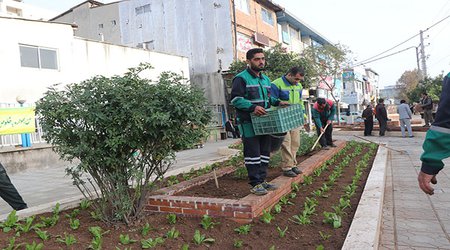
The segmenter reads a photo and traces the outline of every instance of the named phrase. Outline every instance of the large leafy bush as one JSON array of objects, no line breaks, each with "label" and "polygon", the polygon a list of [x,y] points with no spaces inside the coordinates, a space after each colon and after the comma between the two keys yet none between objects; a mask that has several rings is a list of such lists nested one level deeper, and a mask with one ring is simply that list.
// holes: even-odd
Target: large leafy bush
[{"label": "large leafy bush", "polygon": [[[206,126],[212,116],[206,108],[207,102],[201,90],[181,83],[182,78],[174,73],[165,72],[160,75],[159,81],[155,82],[139,77],[140,72],[152,68],[147,64],[142,64],[138,67],[130,69],[124,76],[105,77],[97,76],[77,84],[68,85],[63,91],[51,87],[38,103],[36,109],[45,133],[45,139],[54,145],[54,150],[67,160],[79,159],[80,165],[66,169],[76,184],[86,197],[91,198],[98,197],[94,203],[103,220],[110,222],[118,221],[128,223],[138,218],[145,204],[145,199],[153,181],[161,178],[171,165],[175,151],[198,142],[206,135]],[[89,173],[90,178],[82,178],[85,172]]]}]

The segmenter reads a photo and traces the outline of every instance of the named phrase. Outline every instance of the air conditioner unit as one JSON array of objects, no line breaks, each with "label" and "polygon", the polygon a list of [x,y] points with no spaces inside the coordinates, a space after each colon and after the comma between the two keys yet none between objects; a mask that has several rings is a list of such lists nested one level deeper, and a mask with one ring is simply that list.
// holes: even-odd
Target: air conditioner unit
[{"label": "air conditioner unit", "polygon": [[269,46],[269,38],[266,36],[260,33],[256,32],[254,36],[254,39],[256,43],[266,46]]}]

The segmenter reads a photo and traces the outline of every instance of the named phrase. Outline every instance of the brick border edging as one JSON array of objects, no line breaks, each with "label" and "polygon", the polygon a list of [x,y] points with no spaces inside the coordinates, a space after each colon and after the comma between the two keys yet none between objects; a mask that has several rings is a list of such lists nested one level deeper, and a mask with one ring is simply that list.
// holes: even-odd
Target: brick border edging
[{"label": "brick border edging", "polygon": [[[180,214],[190,216],[198,216],[209,215],[213,217],[224,217],[232,219],[239,222],[248,222],[262,214],[263,210],[271,207],[277,203],[281,197],[291,192],[291,183],[303,183],[303,176],[312,174],[312,172],[326,161],[331,158],[338,152],[345,147],[346,141],[335,141],[336,147],[326,151],[322,150],[300,163],[298,166],[304,173],[294,178],[290,177],[280,176],[270,182],[278,185],[278,189],[263,196],[258,196],[251,194],[239,200],[231,199],[212,198],[183,196],[174,196],[173,194],[181,191],[193,186],[202,184],[213,178],[213,172],[176,185],[158,191],[159,195],[155,195],[148,197],[148,201],[145,211]],[[218,177],[234,171],[234,167],[227,167],[216,172]]]}]

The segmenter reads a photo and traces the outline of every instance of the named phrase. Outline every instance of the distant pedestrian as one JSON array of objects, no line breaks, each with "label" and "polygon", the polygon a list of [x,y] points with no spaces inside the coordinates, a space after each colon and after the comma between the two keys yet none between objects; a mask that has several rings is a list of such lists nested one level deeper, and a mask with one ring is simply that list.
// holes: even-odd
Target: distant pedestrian
[{"label": "distant pedestrian", "polygon": [[401,130],[402,134],[402,137],[405,137],[405,126],[408,131],[408,133],[409,137],[413,137],[413,135],[411,125],[412,113],[410,108],[408,104],[407,105],[405,100],[401,100],[397,110],[398,110],[400,125]]},{"label": "distant pedestrian", "polygon": [[1,163],[0,164],[0,194],[1,198],[7,202],[14,210],[18,211],[27,208],[27,205],[22,198],[12,183],[5,169]]},{"label": "distant pedestrian", "polygon": [[373,124],[373,109],[372,104],[368,104],[366,108],[363,112],[362,115],[363,120],[364,118],[364,136],[372,136]]},{"label": "distant pedestrian", "polygon": [[[323,98],[318,98],[316,102],[314,103],[312,111],[312,117],[315,123],[318,136],[322,133],[325,134],[320,138],[319,142],[323,149],[329,150],[329,146],[336,147],[332,140],[332,129],[333,131],[332,122],[336,113],[336,106],[333,101]],[[326,124],[328,126],[325,130]]]},{"label": "distant pedestrian", "polygon": [[433,104],[432,100],[425,91],[421,95],[422,97],[420,101],[420,106],[423,110],[423,119],[425,120],[425,124],[424,127],[429,127],[433,120],[432,113]]},{"label": "distant pedestrian", "polygon": [[450,73],[444,77],[441,95],[440,98],[440,107],[436,114],[436,118],[429,130],[427,132],[425,140],[422,147],[424,151],[421,156],[422,166],[418,178],[420,188],[426,193],[430,195],[434,194],[434,190],[430,185],[430,183],[437,184],[436,176],[444,166],[443,159],[450,157]]},{"label": "distant pedestrian", "polygon": [[385,136],[385,132],[387,129],[387,124],[388,118],[386,109],[384,103],[384,99],[380,98],[378,101],[378,103],[375,110],[377,121],[378,119],[379,127],[379,136]]}]

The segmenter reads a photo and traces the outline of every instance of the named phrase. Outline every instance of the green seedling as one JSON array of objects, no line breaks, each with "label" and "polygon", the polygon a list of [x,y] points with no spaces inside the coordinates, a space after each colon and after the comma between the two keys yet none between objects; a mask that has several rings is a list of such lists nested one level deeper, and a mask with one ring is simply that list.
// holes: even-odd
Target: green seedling
[{"label": "green seedling", "polygon": [[154,239],[150,238],[145,240],[141,240],[141,247],[144,249],[153,248],[160,244],[164,243],[164,239],[162,237],[158,237]]},{"label": "green seedling", "polygon": [[66,214],[65,217],[68,218],[76,218],[76,216],[78,216],[80,212],[80,210],[78,209],[74,209],[70,214]]},{"label": "green seedling", "polygon": [[289,198],[294,199],[295,198],[297,194],[294,192],[293,192],[289,194]]},{"label": "green seedling", "polygon": [[80,208],[83,210],[85,210],[91,206],[92,202],[89,200],[85,200],[87,199],[83,200],[82,200],[80,204]]},{"label": "green seedling", "polygon": [[213,228],[216,225],[221,224],[218,222],[213,222],[211,217],[207,215],[204,215],[200,224],[201,224],[201,226],[205,229]]},{"label": "green seedling", "polygon": [[342,224],[342,220],[341,216],[340,216],[335,213],[328,212],[324,212],[324,215],[325,219],[323,221],[324,223],[329,224],[333,226],[333,228],[340,228]]},{"label": "green seedling", "polygon": [[268,249],[271,250],[275,250],[276,249],[274,245],[273,245]]},{"label": "green seedling", "polygon": [[176,224],[177,220],[177,218],[176,214],[168,214],[166,217],[168,221],[169,224]]},{"label": "green seedling", "polygon": [[146,223],[143,227],[141,232],[142,236],[146,236],[149,232],[151,229],[151,225],[150,227],[149,223]]},{"label": "green seedling", "polygon": [[280,227],[277,227],[277,230],[279,234],[280,238],[284,238],[288,229],[288,227],[287,225],[285,229],[281,229]]},{"label": "green seedling", "polygon": [[300,189],[300,185],[297,183],[293,182],[292,184],[291,182],[291,188],[293,192],[297,193]]},{"label": "green seedling", "polygon": [[340,198],[339,201],[339,207],[343,208],[341,209],[347,209],[345,208],[351,207],[350,199]]},{"label": "green seedling", "polygon": [[168,181],[168,186],[171,186],[175,184],[178,184],[179,182],[177,178],[177,176],[170,176],[169,178],[168,176],[167,183]]},{"label": "green seedling", "polygon": [[205,238],[207,237],[203,234],[201,234],[199,230],[196,230],[194,234],[193,241],[196,245],[207,244],[211,244],[215,242],[216,241],[212,238]]},{"label": "green seedling", "polygon": [[278,203],[276,204],[275,204],[273,208],[274,212],[274,213],[279,214],[282,210],[282,206]]},{"label": "green seedling", "polygon": [[180,234],[180,232],[173,227],[172,226],[171,230],[170,230],[166,233],[166,237],[172,239],[173,239],[177,238]]},{"label": "green seedling", "polygon": [[105,234],[109,233],[109,230],[103,232],[103,230],[101,227],[97,226],[93,227],[91,227],[90,226],[89,231],[93,236],[93,238],[91,242],[90,248],[97,250],[102,248],[103,236]]},{"label": "green seedling", "polygon": [[6,221],[0,223],[0,228],[2,228],[4,233],[6,233],[10,231],[16,226],[18,221],[18,217],[16,214],[16,210],[13,210],[7,217]]},{"label": "green seedling", "polygon": [[235,239],[234,242],[233,246],[235,247],[233,248],[241,248],[243,245],[243,240]]},{"label": "green seedling", "polygon": [[261,221],[262,221],[267,224],[270,224],[271,222],[274,218],[271,214],[271,211],[269,210],[263,210],[263,215],[261,217]]},{"label": "green seedling", "polygon": [[325,240],[326,240],[332,236],[329,234],[324,233],[321,231],[319,231],[319,233],[322,239]]},{"label": "green seedling", "polygon": [[67,246],[70,246],[76,243],[77,241],[74,235],[69,234],[65,233],[64,234],[64,238],[60,236],[57,236],[57,237],[56,241],[62,243],[63,243]]},{"label": "green seedling", "polygon": [[30,216],[32,217],[27,217],[24,224],[17,224],[17,226],[16,231],[21,232],[27,233],[28,232],[34,228],[34,226],[32,226],[32,224],[35,218],[35,216]]},{"label": "green seedling", "polygon": [[324,250],[325,249],[323,245],[318,245],[316,248],[316,250]]},{"label": "green seedling", "polygon": [[55,207],[53,209],[53,214],[55,215],[59,215],[60,211],[61,211],[60,208],[60,204],[58,203],[56,203]]},{"label": "green seedling", "polygon": [[77,230],[79,228],[80,224],[80,223],[79,219],[75,219],[71,218],[69,222],[70,226],[73,230]]},{"label": "green seedling", "polygon": [[239,227],[234,229],[234,231],[238,233],[239,234],[248,234],[250,232],[251,228],[251,224],[249,224],[240,226]]},{"label": "green seedling", "polygon": [[44,228],[45,227],[51,227],[55,225],[56,225],[59,220],[59,215],[55,214],[50,217],[40,217],[41,222]]},{"label": "green seedling", "polygon": [[181,250],[189,250],[189,244],[183,244],[181,248]]},{"label": "green seedling", "polygon": [[34,240],[32,244],[26,244],[25,246],[25,250],[42,250],[44,246],[43,243],[41,243],[37,244]]},{"label": "green seedling", "polygon": [[91,217],[95,220],[101,220],[102,216],[101,213],[100,213],[96,211],[91,211],[90,213]]},{"label": "green seedling", "polygon": [[307,214],[303,213],[300,215],[294,215],[292,218],[294,219],[288,219],[291,221],[296,224],[303,225],[308,225],[312,223],[312,222]]},{"label": "green seedling", "polygon": [[313,177],[311,176],[304,176],[303,180],[303,184],[306,185],[311,185],[313,182]]},{"label": "green seedling", "polygon": [[137,240],[135,240],[131,239],[129,235],[127,233],[126,235],[120,234],[119,239],[119,240],[121,244],[126,245],[137,242]]},{"label": "green seedling", "polygon": [[23,244],[23,243],[16,245],[15,242],[16,238],[14,237],[13,237],[9,239],[9,243],[7,247],[2,250],[15,250],[20,248]]},{"label": "green seedling", "polygon": [[284,196],[280,198],[279,203],[282,205],[293,205],[293,203],[289,201],[289,197],[288,196]]},{"label": "green seedling", "polygon": [[39,238],[43,240],[44,241],[49,239],[50,237],[50,236],[47,231],[43,231],[38,228],[36,228],[35,231]]}]

